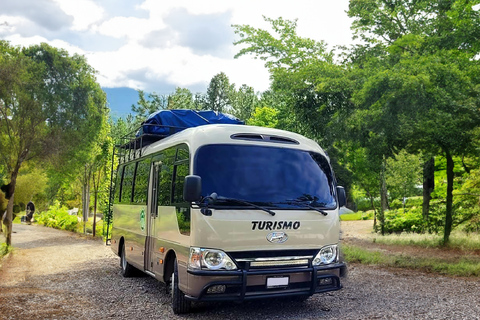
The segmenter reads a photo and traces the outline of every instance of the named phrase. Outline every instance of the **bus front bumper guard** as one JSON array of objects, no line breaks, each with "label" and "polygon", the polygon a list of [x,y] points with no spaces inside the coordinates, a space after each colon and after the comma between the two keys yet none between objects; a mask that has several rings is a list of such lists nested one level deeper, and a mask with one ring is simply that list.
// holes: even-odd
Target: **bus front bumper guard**
[{"label": "bus front bumper guard", "polygon": [[[333,273],[327,273],[331,270],[338,270],[341,277],[345,276],[347,268],[346,263],[336,263],[325,266],[311,266],[303,268],[285,268],[273,270],[271,269],[253,269],[230,271],[192,270],[187,271],[190,275],[206,277],[238,277],[236,280],[215,281],[210,282],[204,286],[199,297],[185,296],[188,300],[197,301],[239,301],[268,298],[286,296],[310,296],[317,293],[340,290],[342,286],[340,282],[340,277]],[[257,286],[257,290],[253,290],[247,286],[247,278],[253,276],[274,276],[294,274],[300,273],[310,273],[310,279],[301,288],[292,288],[290,285],[284,288],[272,288],[268,289],[265,284],[262,289]],[[224,286],[231,289],[230,292],[211,294],[208,293],[208,289],[216,286]],[[328,285],[318,285],[321,280],[327,281]]]}]

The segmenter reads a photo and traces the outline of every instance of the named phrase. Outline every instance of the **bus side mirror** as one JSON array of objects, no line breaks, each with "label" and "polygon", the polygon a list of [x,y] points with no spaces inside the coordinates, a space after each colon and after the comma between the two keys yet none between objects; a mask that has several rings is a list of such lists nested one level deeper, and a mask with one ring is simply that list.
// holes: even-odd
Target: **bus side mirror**
[{"label": "bus side mirror", "polygon": [[201,199],[201,177],[196,175],[189,175],[185,177],[183,194],[184,200],[190,203],[200,201]]},{"label": "bus side mirror", "polygon": [[345,189],[341,186],[337,186],[337,191],[338,201],[339,207],[342,207],[346,205],[346,194]]}]

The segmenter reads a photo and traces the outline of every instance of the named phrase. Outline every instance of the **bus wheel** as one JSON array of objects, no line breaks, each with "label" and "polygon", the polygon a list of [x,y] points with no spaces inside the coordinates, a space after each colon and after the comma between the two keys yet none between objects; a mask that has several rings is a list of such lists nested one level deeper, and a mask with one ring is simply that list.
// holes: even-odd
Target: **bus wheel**
[{"label": "bus wheel", "polygon": [[127,262],[125,252],[125,246],[123,243],[122,247],[120,261],[121,268],[121,272],[123,277],[132,277],[134,274],[134,267]]},{"label": "bus wheel", "polygon": [[188,313],[191,308],[191,301],[187,300],[183,292],[179,289],[178,282],[179,282],[178,277],[178,265],[175,257],[174,264],[174,270],[171,276],[170,284],[171,288],[172,308],[174,313],[177,314]]}]

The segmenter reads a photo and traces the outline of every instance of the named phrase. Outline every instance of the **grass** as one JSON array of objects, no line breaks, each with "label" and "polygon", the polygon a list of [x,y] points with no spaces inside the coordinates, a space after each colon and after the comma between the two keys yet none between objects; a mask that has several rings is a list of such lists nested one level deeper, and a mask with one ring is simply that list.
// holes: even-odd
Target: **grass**
[{"label": "grass", "polygon": [[7,247],[6,243],[2,242],[1,244],[0,242],[0,259],[2,258],[10,252],[11,252],[12,248],[13,247]]},{"label": "grass", "polygon": [[343,245],[343,251],[347,262],[355,262],[370,265],[378,265],[384,267],[395,267],[417,269],[453,276],[480,277],[480,257],[465,257],[456,262],[449,262],[436,258],[423,258],[401,255],[387,254],[377,251],[371,251],[356,246],[348,245]]},{"label": "grass", "polygon": [[371,220],[370,216],[367,213],[359,211],[360,212],[344,214],[340,215],[340,220],[345,221],[364,220]]},{"label": "grass", "polygon": [[[377,243],[389,245],[396,245],[415,246],[425,248],[434,248],[442,246],[443,242],[443,234],[424,234],[403,233],[399,234],[391,234],[383,236],[379,235],[374,235],[374,241]],[[454,248],[466,251],[480,250],[480,234],[468,233],[458,230],[454,230],[450,237],[450,242],[446,247]]]}]

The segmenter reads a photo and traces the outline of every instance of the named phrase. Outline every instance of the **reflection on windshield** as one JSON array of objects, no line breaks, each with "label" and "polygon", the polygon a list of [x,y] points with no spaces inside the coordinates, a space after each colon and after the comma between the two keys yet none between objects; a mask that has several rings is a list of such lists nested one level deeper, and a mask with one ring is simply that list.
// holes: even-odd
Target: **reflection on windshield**
[{"label": "reflection on windshield", "polygon": [[[325,157],[316,153],[292,149],[243,145],[208,145],[199,149],[195,161],[195,173],[202,178],[202,195],[206,196],[215,192],[225,197],[239,199],[253,203],[270,204],[275,207],[291,208],[296,206],[287,202],[293,200],[317,207],[332,208],[336,207],[333,178],[333,174]],[[218,202],[217,205],[231,206],[231,203]]]}]

